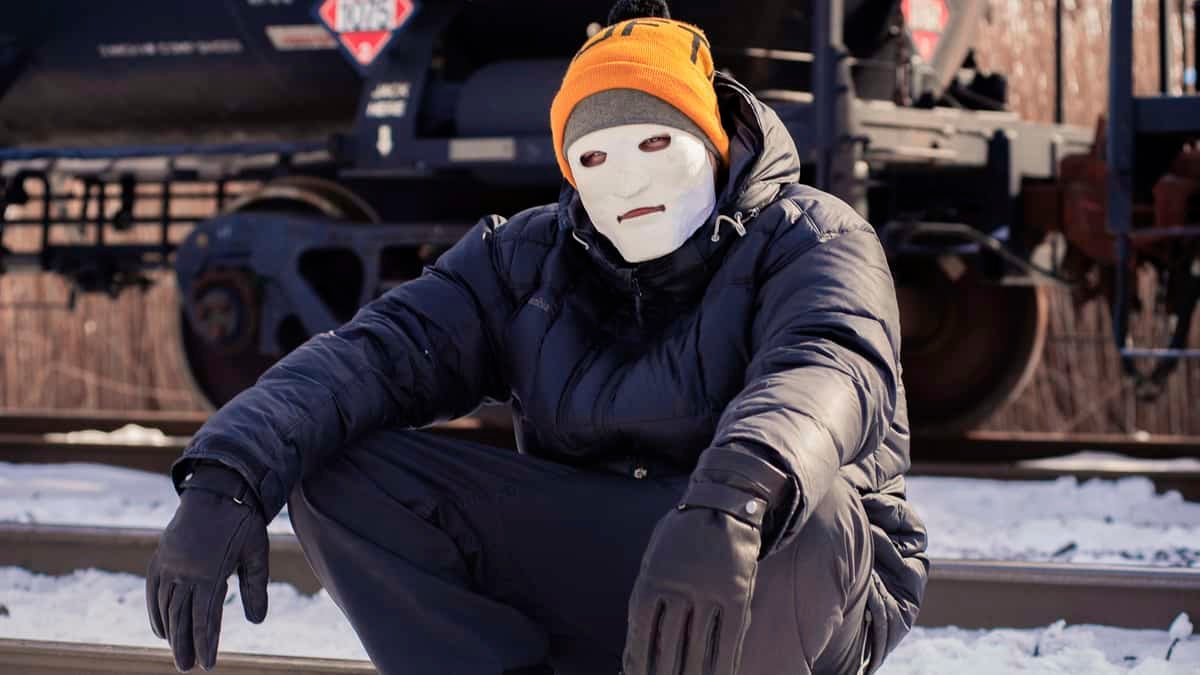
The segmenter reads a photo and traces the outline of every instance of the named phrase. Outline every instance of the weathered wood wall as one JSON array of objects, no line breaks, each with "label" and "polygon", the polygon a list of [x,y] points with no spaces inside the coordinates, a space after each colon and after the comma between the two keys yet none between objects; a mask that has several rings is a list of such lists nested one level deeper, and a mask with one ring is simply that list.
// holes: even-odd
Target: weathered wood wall
[{"label": "weathered wood wall", "polygon": [[[1122,376],[1112,340],[1108,308],[1098,301],[1076,309],[1066,293],[1051,293],[1050,330],[1042,362],[1025,394],[986,423],[988,428],[1081,431],[1176,433],[1200,434],[1200,362],[1186,362],[1170,377],[1166,394],[1154,402],[1137,401],[1131,380]],[[977,45],[980,66],[1010,75],[1010,102],[1025,118],[1052,122],[1054,114],[1054,0],[992,0],[988,25]],[[1109,4],[1108,0],[1064,0],[1065,122],[1092,128],[1106,107],[1108,66]],[[1138,93],[1151,94],[1158,90],[1158,3],[1152,0],[1135,0],[1135,88]],[[1171,82],[1178,93],[1180,53],[1185,39],[1190,43],[1193,26],[1181,30],[1176,2],[1170,2],[1172,13],[1168,20],[1174,64]],[[1133,323],[1133,335],[1139,345],[1164,345],[1162,324],[1140,317]],[[1192,346],[1200,346],[1200,319],[1193,322]],[[1142,278],[1141,297],[1151,298],[1151,279]]]},{"label": "weathered wood wall", "polygon": [[[55,276],[0,275],[0,408],[68,408],[194,410],[201,407],[191,390],[175,340],[176,309],[173,276],[157,273],[158,284],[144,294],[130,291],[115,300],[97,296],[81,296],[74,312],[65,311],[68,287]],[[1200,364],[1187,364],[1170,379],[1168,394],[1154,403],[1137,402],[1128,379],[1121,378],[1111,342],[1107,309],[1097,302],[1077,309],[1063,293],[1053,295],[1050,335],[1042,364],[1026,394],[987,423],[988,428],[1186,433],[1200,433]],[[1054,104],[1054,0],[993,0],[978,42],[978,59],[982,67],[1009,74],[1012,106],[1027,118],[1051,122]],[[1066,114],[1067,122],[1092,127],[1106,105],[1108,2],[1104,0],[1065,0]],[[1138,0],[1135,70],[1138,92],[1151,92],[1157,88],[1157,1]],[[31,233],[9,232],[4,239],[9,248],[28,250],[35,242]],[[1172,16],[1171,33],[1176,55],[1183,43],[1177,17]],[[1150,339],[1154,324],[1143,320],[1135,326],[1139,340]]]},{"label": "weathered wood wall", "polygon": [[[144,293],[129,289],[115,299],[95,294],[79,294],[74,311],[67,310],[70,286],[62,277],[48,274],[12,274],[0,276],[0,408],[51,408],[181,410],[200,409],[201,403],[193,393],[175,337],[177,314],[173,273],[157,272],[149,275],[156,283]],[[5,232],[4,243],[15,252],[37,250],[40,233],[35,228],[19,228]],[[112,243],[140,241],[148,244],[158,240],[154,228],[142,228],[125,235],[110,234],[105,238]],[[180,203],[174,212],[182,216],[212,213],[212,202],[193,201]],[[82,236],[71,228],[54,228],[55,242],[90,241],[91,233]],[[40,217],[35,198],[26,209],[10,208],[9,217]],[[155,199],[140,202],[138,216],[158,216]],[[54,214],[65,219],[77,217],[78,204],[70,212]],[[176,239],[186,231],[186,226],[172,229]]]}]

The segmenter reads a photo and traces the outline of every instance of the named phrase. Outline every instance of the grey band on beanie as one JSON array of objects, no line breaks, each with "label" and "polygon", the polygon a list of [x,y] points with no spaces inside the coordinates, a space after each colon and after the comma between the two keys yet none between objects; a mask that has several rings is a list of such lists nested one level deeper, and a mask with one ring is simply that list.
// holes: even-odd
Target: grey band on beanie
[{"label": "grey band on beanie", "polygon": [[629,124],[661,124],[686,131],[700,138],[714,156],[721,157],[715,146],[705,133],[686,115],[666,101],[640,90],[628,88],[618,88],[599,92],[583,98],[572,110],[565,125],[562,147],[564,154],[575,140],[589,133],[600,129]]}]

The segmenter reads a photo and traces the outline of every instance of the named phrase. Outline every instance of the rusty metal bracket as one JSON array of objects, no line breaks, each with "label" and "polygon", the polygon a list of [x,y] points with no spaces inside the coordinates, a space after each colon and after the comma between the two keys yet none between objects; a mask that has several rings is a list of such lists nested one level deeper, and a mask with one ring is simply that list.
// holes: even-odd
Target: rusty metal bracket
[{"label": "rusty metal bracket", "polygon": [[996,237],[965,224],[955,223],[917,221],[891,221],[880,227],[878,231],[887,251],[903,255],[916,237],[924,235],[956,239],[977,245],[981,250],[995,255],[1026,274],[1057,286],[1068,288],[1076,286],[1079,282],[1063,275],[1054,270],[1045,268],[1012,252],[1006,244]]}]

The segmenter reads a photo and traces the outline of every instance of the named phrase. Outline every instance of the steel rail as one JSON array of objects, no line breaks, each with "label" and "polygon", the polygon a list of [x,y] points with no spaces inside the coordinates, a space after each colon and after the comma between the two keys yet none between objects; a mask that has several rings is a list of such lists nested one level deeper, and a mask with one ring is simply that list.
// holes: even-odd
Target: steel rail
[{"label": "steel rail", "polygon": [[[27,675],[173,675],[177,673],[171,653],[167,648],[159,648],[0,638],[0,672]],[[244,654],[221,651],[213,672],[222,675],[373,675],[378,671],[367,661]]]},{"label": "steel rail", "polygon": [[187,411],[170,412],[166,411],[123,411],[111,410],[79,411],[48,409],[0,411],[0,434],[27,434],[62,433],[86,429],[113,431],[127,424],[135,424],[145,427],[158,429],[169,436],[190,436],[202,425],[210,413]]},{"label": "steel rail", "polygon": [[[1011,432],[975,431],[957,435],[930,435],[916,431],[911,442],[914,456],[922,461],[936,462],[955,461],[1005,462],[1048,457],[1084,450],[1111,451],[1141,459],[1163,459],[1200,456],[1200,436],[1155,435],[1087,434],[1044,432]],[[75,412],[56,410],[21,410],[17,411],[0,411],[0,434],[28,434],[59,433],[87,429],[110,431],[130,423],[159,429],[169,436],[189,437],[203,424],[209,413],[203,412],[127,411],[97,411]],[[511,432],[508,428],[494,427],[476,418],[466,418],[435,428],[450,433],[472,433],[491,436],[499,446],[512,446]]]},{"label": "steel rail", "polygon": [[[1042,466],[994,461],[970,461],[970,444],[957,460],[915,461],[908,473],[915,476],[937,476],[1000,480],[1051,480],[1065,476],[1072,476],[1080,480],[1099,479],[1113,480],[1126,477],[1139,476],[1150,479],[1161,493],[1175,489],[1187,500],[1200,500],[1200,468],[1181,468],[1132,463],[1122,463],[1120,468],[1113,468],[1107,463],[1092,464],[1077,462],[1062,466]],[[165,475],[186,446],[186,437],[173,437],[164,445],[51,441],[41,435],[0,433],[0,462],[49,464],[75,462],[99,463],[151,472]],[[502,447],[508,446],[512,436],[507,430],[485,427],[447,426],[435,428],[429,432],[450,435],[460,439]]]},{"label": "steel rail", "polygon": [[917,433],[912,437],[911,446],[913,456],[923,461],[994,462],[1009,462],[1052,457],[1080,451],[1109,451],[1140,459],[1171,459],[1200,457],[1200,437],[1172,435],[1071,434],[1052,432],[1011,432],[974,431],[959,435],[928,435]]},{"label": "steel rail", "polygon": [[[160,445],[141,443],[70,441],[45,434],[64,434],[76,422],[87,422],[82,418],[73,418],[66,423],[61,422],[45,425],[52,430],[36,433],[29,430],[39,428],[34,424],[26,424],[27,420],[0,415],[0,462],[48,464],[78,462],[99,463],[165,474],[186,447],[189,438],[184,435],[169,435],[167,441]],[[422,431],[500,447],[513,447],[512,430],[504,428],[484,426],[473,418],[436,425]],[[83,428],[110,431],[119,427],[124,423],[85,425],[70,430]],[[180,425],[164,424],[169,427]]]},{"label": "steel rail", "polygon": [[[157,547],[160,531],[152,528],[101,527],[0,522],[0,566],[17,566],[40,574],[63,575],[77,570],[92,568],[108,571],[145,575],[150,558]],[[298,540],[291,534],[270,534],[270,572],[272,581],[281,581],[294,585],[302,592],[313,593],[321,588],[304,557]]]},{"label": "steel rail", "polygon": [[[955,625],[968,628],[1045,626],[1061,618],[1073,624],[1086,623],[1127,627],[1164,629],[1181,610],[1200,615],[1200,569],[1103,565],[938,559],[934,560],[918,624],[928,626]],[[0,523],[0,566],[16,565],[41,574],[62,575],[84,567],[143,575],[160,533],[152,529],[80,527]],[[308,594],[320,588],[305,560],[299,542],[291,535],[271,535],[271,579],[290,583]]]},{"label": "steel rail", "polygon": [[47,439],[44,435],[28,434],[0,433],[0,461],[15,463],[55,464],[77,462],[98,463],[164,474],[168,472],[172,463],[182,454],[187,440],[176,437],[164,445],[132,444],[109,442],[72,442]]},{"label": "steel rail", "polygon": [[[104,410],[79,412],[48,409],[35,410],[0,411],[0,435],[38,435],[50,433],[60,434],[84,430],[113,431],[130,424],[159,430],[169,437],[184,439],[194,434],[207,419],[210,413],[204,412],[124,411]],[[491,413],[486,421],[483,417],[466,417],[429,427],[431,431],[450,434],[477,434],[497,438],[501,445],[511,445],[512,429],[493,423],[493,419],[508,421],[507,413],[499,414]]]},{"label": "steel rail", "polygon": [[934,560],[918,624],[928,626],[953,625],[966,628],[1023,627],[1045,626],[1061,618],[1070,624],[1096,624],[1121,627],[1165,630],[1179,613],[1185,611],[1193,615],[1200,610],[1200,569],[1110,565],[1094,565],[984,560],[940,560]]},{"label": "steel rail", "polygon": [[1053,480],[1065,476],[1069,476],[1081,481],[1096,479],[1115,480],[1131,477],[1143,477],[1151,480],[1158,492],[1178,491],[1185,500],[1200,501],[1200,468],[1186,469],[1148,465],[1133,465],[1120,468],[1110,468],[1102,464],[1073,463],[1069,466],[1043,466],[1015,463],[921,462],[915,462],[907,475],[913,476],[953,477],[988,480],[1019,481]]},{"label": "steel rail", "polygon": [[[973,431],[956,435],[938,435],[924,434],[917,430],[912,439],[913,450],[925,460],[966,459],[1009,461],[1051,456],[1079,450],[1117,450],[1132,457],[1156,459],[1200,456],[1200,436],[1099,434],[1091,433]],[[114,430],[129,423],[158,429],[171,436],[191,436],[209,416],[208,412],[132,411],[103,410],[76,412],[51,409],[0,411],[0,433],[21,433],[25,434],[75,431],[82,429]],[[442,426],[461,429],[487,427],[487,423],[475,418],[464,418]],[[497,429],[507,436],[510,431]],[[491,415],[500,420],[504,415]]]}]

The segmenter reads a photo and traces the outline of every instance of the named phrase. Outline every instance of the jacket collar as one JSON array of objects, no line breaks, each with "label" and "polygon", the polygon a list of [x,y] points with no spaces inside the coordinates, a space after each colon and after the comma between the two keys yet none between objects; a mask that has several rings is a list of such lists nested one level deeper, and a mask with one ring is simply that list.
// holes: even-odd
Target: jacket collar
[{"label": "jacket collar", "polygon": [[559,226],[575,240],[600,274],[627,292],[684,296],[703,288],[718,266],[731,241],[743,235],[759,211],[774,200],[782,185],[798,182],[800,170],[798,154],[789,132],[772,109],[764,104],[733,78],[718,72],[714,79],[722,119],[730,140],[730,163],[713,212],[702,227],[677,250],[660,258],[636,264],[625,262],[609,241],[595,230],[575,189],[564,180],[558,204]]}]

